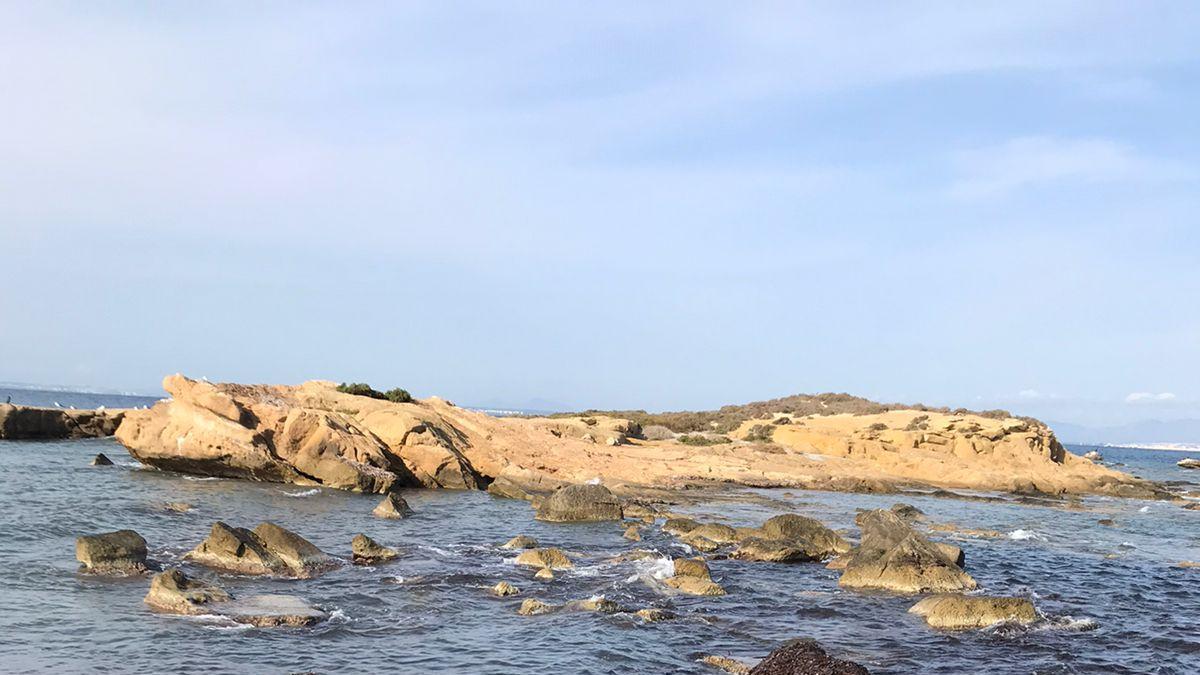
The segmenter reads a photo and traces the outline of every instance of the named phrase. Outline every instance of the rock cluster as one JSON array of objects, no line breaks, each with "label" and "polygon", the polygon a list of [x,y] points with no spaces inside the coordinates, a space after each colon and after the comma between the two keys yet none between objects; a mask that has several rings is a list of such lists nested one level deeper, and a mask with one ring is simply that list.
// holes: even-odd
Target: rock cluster
[{"label": "rock cluster", "polygon": [[125,415],[125,410],[67,410],[56,408],[44,408],[0,403],[0,440],[37,440],[100,437],[113,435]]},{"label": "rock cluster", "polygon": [[187,615],[209,614],[223,616],[237,622],[263,627],[274,626],[308,626],[327,619],[326,613],[296,597],[284,595],[257,595],[238,600],[222,589],[190,578],[177,568],[156,575],[144,600],[147,605],[159,611]]},{"label": "rock cluster", "polygon": [[262,523],[252,530],[230,526],[222,521],[212,526],[209,536],[185,556],[189,560],[214,568],[242,574],[285,576],[303,578],[315,576],[335,566],[335,560],[297,534],[269,522]]}]

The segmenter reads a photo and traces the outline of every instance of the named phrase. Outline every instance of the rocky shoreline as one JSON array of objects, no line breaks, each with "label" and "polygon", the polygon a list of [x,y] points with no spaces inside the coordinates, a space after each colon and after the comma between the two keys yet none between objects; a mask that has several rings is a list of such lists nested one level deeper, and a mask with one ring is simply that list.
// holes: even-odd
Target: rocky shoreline
[{"label": "rocky shoreline", "polygon": [[112,436],[124,418],[126,410],[107,410],[102,408],[94,410],[80,410],[16,405],[9,403],[0,403],[0,440],[42,440],[86,438]]}]

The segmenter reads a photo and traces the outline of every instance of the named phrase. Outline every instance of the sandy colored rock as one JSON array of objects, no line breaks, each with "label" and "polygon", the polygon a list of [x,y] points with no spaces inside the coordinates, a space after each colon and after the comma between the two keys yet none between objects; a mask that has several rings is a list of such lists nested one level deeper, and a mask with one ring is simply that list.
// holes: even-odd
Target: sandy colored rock
[{"label": "sandy colored rock", "polygon": [[163,509],[169,511],[177,513],[188,513],[196,508],[188,502],[176,501],[174,502],[167,502],[163,504]]},{"label": "sandy colored rock", "polygon": [[531,616],[545,614],[559,610],[557,606],[549,604],[533,598],[530,598],[523,601],[518,611],[518,615]]},{"label": "sandy colored rock", "polygon": [[504,597],[516,595],[520,593],[520,591],[517,587],[510,583],[505,581],[500,581],[492,589],[493,594],[500,597]]},{"label": "sandy colored rock", "polygon": [[147,605],[158,611],[187,615],[214,615],[223,616],[240,623],[263,627],[286,626],[309,626],[327,619],[326,613],[293,596],[279,595],[257,595],[238,600],[222,589],[188,578],[181,570],[173,569],[156,575],[144,600]]},{"label": "sandy colored rock", "polygon": [[642,537],[639,528],[636,526],[631,525],[624,530],[623,537],[624,538],[630,541],[637,542],[641,541]]},{"label": "sandy colored rock", "polygon": [[671,620],[677,618],[676,614],[668,610],[659,608],[644,608],[637,611],[636,615],[644,621],[650,623]]},{"label": "sandy colored rock", "polygon": [[700,522],[687,518],[669,518],[663,523],[662,530],[667,533],[676,536],[681,536],[690,532],[700,526]]},{"label": "sandy colored rock", "polygon": [[674,575],[663,581],[665,585],[683,593],[700,596],[716,596],[725,595],[725,590],[718,584],[712,581],[709,568],[703,559],[697,558],[678,558],[673,561]]},{"label": "sandy colored rock", "polygon": [[600,596],[591,598],[571,601],[564,604],[561,609],[575,611],[588,611],[609,614],[616,613],[622,611],[620,606],[614,601]]},{"label": "sandy colored rock", "polygon": [[144,599],[145,603],[158,610],[171,613],[192,615],[217,612],[208,610],[212,604],[230,601],[231,595],[219,587],[208,585],[188,577],[180,569],[170,569],[158,574],[152,579],[149,591]]},{"label": "sandy colored rock", "polygon": [[1200,469],[1200,459],[1192,458],[1187,458],[1177,461],[1177,467],[1188,469]]},{"label": "sandy colored rock", "polygon": [[209,567],[242,574],[286,576],[304,578],[318,575],[336,565],[335,560],[298,535],[272,523],[261,523],[254,531],[230,526],[222,521],[213,525],[207,538],[185,556],[185,558]]},{"label": "sandy colored rock", "polygon": [[752,561],[785,563],[804,562],[818,560],[821,558],[812,555],[805,549],[780,540],[769,540],[757,538],[750,538],[742,541],[730,556],[736,559]]},{"label": "sandy colored rock", "polygon": [[573,564],[562,550],[553,547],[528,549],[524,551],[516,559],[516,564],[520,565],[558,570],[572,568]]},{"label": "sandy colored rock", "polygon": [[619,499],[605,486],[596,484],[576,484],[564,487],[556,491],[540,503],[536,510],[536,518],[543,521],[558,522],[585,522],[615,520],[621,520],[623,516],[622,506]]},{"label": "sandy colored rock", "polygon": [[76,558],[81,564],[80,571],[96,574],[119,575],[141,574],[149,570],[146,541],[135,531],[126,529],[102,534],[81,536],[76,539]]},{"label": "sandy colored rock", "polygon": [[720,544],[704,537],[692,534],[688,534],[681,537],[680,541],[690,546],[694,549],[698,551],[707,553],[714,552],[721,548]]},{"label": "sandy colored rock", "polygon": [[1025,598],[953,594],[940,594],[925,598],[911,607],[908,611],[923,617],[931,627],[955,630],[981,628],[1004,622],[1027,624],[1035,622],[1038,617],[1036,610],[1031,601]]},{"label": "sandy colored rock", "polygon": [[749,671],[750,675],[869,675],[869,671],[857,663],[830,657],[817,642],[810,640],[792,640],[776,649]]},{"label": "sandy colored rock", "polygon": [[283,562],[291,571],[295,577],[312,577],[337,565],[336,561],[307,540],[297,534],[270,522],[263,522],[255,528],[254,533],[266,548]]},{"label": "sandy colored rock", "polygon": [[739,538],[737,531],[732,527],[726,525],[713,523],[704,523],[699,525],[685,533],[685,537],[700,537],[719,544],[728,544],[736,542]]},{"label": "sandy colored rock", "polygon": [[126,410],[68,410],[57,408],[48,408],[0,403],[0,440],[38,440],[99,437],[111,436],[118,427],[125,414]]},{"label": "sandy colored rock", "polygon": [[961,548],[952,544],[937,542],[933,542],[934,545],[946,560],[952,562],[959,567],[965,567],[965,554]]},{"label": "sandy colored rock", "polygon": [[769,518],[760,529],[764,539],[784,541],[804,550],[814,559],[821,559],[849,551],[851,547],[842,537],[814,519],[794,514],[785,514]]},{"label": "sandy colored rock", "polygon": [[727,657],[716,655],[706,655],[700,659],[700,662],[710,666],[735,675],[748,675],[751,671],[750,666],[740,661]]},{"label": "sandy colored rock", "polygon": [[375,517],[387,519],[402,519],[408,517],[411,513],[411,509],[406,501],[400,495],[393,493],[388,493],[373,510],[372,513]]},{"label": "sandy colored rock", "polygon": [[850,556],[838,584],[844,588],[879,589],[903,593],[945,592],[971,590],[977,586],[975,580],[950,560],[931,542],[889,510],[875,510],[864,515],[862,525],[862,542]]},{"label": "sandy colored rock", "polygon": [[941,524],[933,524],[929,526],[930,531],[943,532],[947,532],[964,536],[976,538],[1000,538],[1005,537],[1003,533],[994,530],[965,528],[959,526],[951,523],[943,523]]},{"label": "sandy colored rock", "polygon": [[114,464],[111,459],[107,457],[104,453],[98,453],[90,462],[90,466],[113,466]]},{"label": "sandy colored rock", "polygon": [[540,569],[534,575],[536,579],[544,581],[552,581],[555,577],[552,569],[548,567]]},{"label": "sandy colored rock", "polygon": [[538,541],[532,537],[524,535],[519,535],[514,537],[500,547],[506,549],[529,549],[538,547]]},{"label": "sandy colored rock", "polygon": [[399,557],[399,553],[394,549],[380,544],[365,534],[360,533],[354,536],[351,543],[352,553],[352,561],[359,565],[373,565],[390,561]]}]

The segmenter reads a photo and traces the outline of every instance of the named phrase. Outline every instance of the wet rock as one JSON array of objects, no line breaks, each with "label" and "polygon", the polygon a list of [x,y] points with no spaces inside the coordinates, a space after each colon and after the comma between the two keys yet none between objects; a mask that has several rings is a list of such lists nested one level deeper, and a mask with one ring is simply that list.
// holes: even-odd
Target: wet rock
[{"label": "wet rock", "polygon": [[354,536],[351,543],[352,553],[352,562],[359,565],[373,565],[389,561],[399,557],[399,553],[393,549],[380,544],[365,534],[360,533]]},{"label": "wet rock", "polygon": [[406,518],[412,511],[408,504],[402,497],[395,493],[388,493],[378,505],[373,509],[372,514],[377,517],[388,519],[399,519]]},{"label": "wet rock", "polygon": [[621,607],[614,601],[599,596],[588,599],[569,601],[561,608],[565,610],[580,611],[589,611],[607,614],[616,613],[622,611]]},{"label": "wet rock", "polygon": [[623,516],[621,503],[609,489],[601,485],[593,484],[577,484],[564,487],[556,491],[538,505],[535,517],[539,520],[554,522],[586,522],[612,520],[621,520]]},{"label": "wet rock", "polygon": [[520,591],[517,587],[506,581],[501,581],[495,585],[492,589],[493,594],[500,597],[504,597],[516,595],[520,593]]},{"label": "wet rock", "polygon": [[676,614],[668,610],[659,608],[644,608],[637,611],[636,615],[644,621],[650,623],[671,620],[678,618]]},{"label": "wet rock", "polygon": [[527,490],[521,485],[507,476],[498,476],[492,483],[488,485],[487,492],[497,497],[529,501],[533,500],[535,495]]},{"label": "wet rock", "polygon": [[516,560],[516,564],[526,566],[553,569],[570,569],[574,565],[562,550],[554,547],[528,549],[521,553]]},{"label": "wet rock", "polygon": [[555,577],[552,569],[548,567],[539,570],[534,574],[535,578],[544,581],[552,581]]},{"label": "wet rock", "polygon": [[924,519],[924,512],[914,506],[904,503],[898,503],[891,506],[891,511],[906,522],[910,523]]},{"label": "wet rock", "polygon": [[694,520],[686,518],[671,518],[666,520],[662,528],[664,532],[676,536],[681,536],[700,526],[700,523]]},{"label": "wet rock", "polygon": [[80,571],[94,574],[121,575],[141,574],[149,570],[146,542],[136,531],[126,529],[102,534],[81,536],[76,539],[76,558],[81,564]]},{"label": "wet rock", "polygon": [[641,519],[645,521],[652,522],[656,519],[661,516],[660,511],[652,505],[636,501],[628,501],[623,504],[623,511],[625,518],[632,519]]},{"label": "wet rock", "polygon": [[713,667],[735,675],[748,675],[751,671],[750,666],[740,661],[727,657],[716,655],[706,655],[700,659],[700,662]]},{"label": "wet rock", "polygon": [[523,601],[518,611],[518,615],[531,616],[551,613],[557,611],[558,607],[532,598]]},{"label": "wet rock", "polygon": [[820,559],[811,555],[804,549],[779,540],[769,540],[757,538],[750,538],[742,541],[730,556],[737,559],[752,561],[788,563],[813,561]]},{"label": "wet rock", "polygon": [[703,559],[697,558],[679,558],[674,560],[674,575],[663,582],[669,587],[687,594],[701,596],[714,596],[725,595],[725,590],[719,585],[712,581],[710,571]]},{"label": "wet rock", "polygon": [[702,537],[718,544],[728,544],[736,542],[739,538],[737,531],[732,527],[723,524],[707,523],[697,526],[686,533],[686,537]]},{"label": "wet rock", "polygon": [[948,532],[964,536],[976,538],[999,538],[1004,537],[1004,534],[998,531],[986,529],[978,529],[964,528],[951,523],[946,523],[942,524],[933,524],[929,526],[929,530],[940,532]]},{"label": "wet rock", "polygon": [[500,547],[506,549],[529,549],[538,547],[538,543],[535,538],[524,535],[519,535],[514,537]]},{"label": "wet rock", "polygon": [[1094,462],[1099,462],[1104,460],[1100,452],[1096,450],[1092,450],[1084,454],[1083,457]]},{"label": "wet rock", "polygon": [[202,565],[242,574],[287,576],[304,578],[316,575],[335,565],[335,561],[300,536],[271,523],[260,524],[254,531],[230,526],[223,522],[217,522],[213,526],[208,537],[184,557]]},{"label": "wet rock", "polygon": [[91,466],[111,466],[114,464],[111,459],[107,457],[104,453],[98,453],[92,460],[90,463]]},{"label": "wet rock", "polygon": [[716,551],[720,548],[720,544],[711,540],[701,536],[688,534],[682,537],[680,541],[701,552],[712,552]]},{"label": "wet rock", "polygon": [[1000,623],[1012,623],[1027,624],[1035,622],[1038,617],[1034,605],[1027,598],[965,595],[959,594],[941,594],[925,598],[911,607],[908,612],[924,617],[931,627],[955,630],[981,628]]},{"label": "wet rock", "polygon": [[1098,524],[1111,527],[1116,525],[1115,521],[1111,519],[1101,519],[1097,521]]},{"label": "wet rock", "polygon": [[1186,458],[1177,462],[1177,466],[1187,469],[1200,469],[1200,459],[1190,458]]},{"label": "wet rock", "polygon": [[156,575],[144,600],[151,608],[168,613],[189,615],[210,614],[223,616],[237,622],[263,627],[284,626],[308,626],[327,619],[326,613],[293,596],[279,595],[259,595],[236,599],[224,590],[189,578],[181,570],[173,569]]},{"label": "wet rock", "polygon": [[949,592],[975,589],[977,583],[933,544],[890,511],[876,510],[863,516],[861,544],[850,557],[838,583],[845,588],[869,588],[889,590],[901,593]]},{"label": "wet rock", "polygon": [[195,508],[192,504],[185,502],[178,501],[176,502],[168,502],[163,505],[163,509],[169,511],[177,513],[186,513],[191,511]]},{"label": "wet rock", "polygon": [[851,547],[842,537],[816,520],[795,514],[784,514],[767,520],[760,529],[764,539],[787,541],[804,550],[815,559],[821,559],[849,551]]},{"label": "wet rock", "polygon": [[965,554],[961,548],[952,544],[937,542],[933,542],[938,551],[942,554],[944,558],[953,563],[960,568],[965,567]]},{"label": "wet rock", "polygon": [[637,542],[642,540],[639,528],[636,526],[629,526],[624,530],[623,536],[626,540]]},{"label": "wet rock", "polygon": [[825,566],[826,569],[835,570],[844,570],[852,556],[852,553],[842,554],[830,560]]},{"label": "wet rock", "polygon": [[307,540],[297,534],[270,522],[263,522],[255,528],[254,533],[270,552],[282,560],[296,577],[311,577],[336,566],[336,561]]},{"label": "wet rock", "polygon": [[608,559],[608,562],[615,564],[648,559],[656,559],[662,557],[658,552],[644,549],[638,549],[614,556]]},{"label": "wet rock", "polygon": [[83,438],[111,436],[125,415],[124,411],[107,411],[102,408],[95,410],[65,410],[57,408],[43,408],[0,403],[0,439],[7,440]]},{"label": "wet rock", "polygon": [[749,671],[750,675],[869,675],[869,671],[857,663],[830,657],[817,642],[810,640],[793,640],[779,647]]}]

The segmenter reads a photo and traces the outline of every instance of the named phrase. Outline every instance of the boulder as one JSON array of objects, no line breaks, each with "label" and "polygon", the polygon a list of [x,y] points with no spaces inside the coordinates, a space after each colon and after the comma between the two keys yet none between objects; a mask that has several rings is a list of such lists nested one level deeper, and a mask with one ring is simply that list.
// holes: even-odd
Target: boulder
[{"label": "boulder", "polygon": [[504,597],[516,595],[520,593],[520,591],[517,587],[506,581],[500,581],[492,589],[493,594],[500,597]]},{"label": "boulder", "polygon": [[626,528],[623,534],[624,538],[630,541],[638,542],[642,539],[639,528],[635,525],[631,525]]},{"label": "boulder", "polygon": [[107,457],[104,453],[99,453],[91,460],[90,465],[93,466],[111,466],[114,464],[111,459]]},{"label": "boulder", "polygon": [[810,640],[793,640],[776,649],[749,671],[750,675],[869,675],[869,671],[861,665],[850,661],[831,658],[817,642]]},{"label": "boulder", "polygon": [[81,536],[76,539],[76,558],[81,564],[80,571],[95,574],[120,575],[142,574],[149,570],[146,541],[135,531],[126,529],[102,534]]},{"label": "boulder", "polygon": [[584,522],[614,520],[621,520],[623,516],[622,506],[619,499],[606,487],[596,484],[576,484],[561,488],[541,502],[536,511],[536,519],[553,522]]},{"label": "boulder", "polygon": [[588,611],[609,614],[616,613],[622,611],[621,607],[614,601],[605,598],[601,596],[586,599],[569,601],[562,606],[562,609],[574,611]]},{"label": "boulder", "polygon": [[337,565],[335,559],[322,551],[310,542],[297,534],[270,522],[263,522],[255,528],[254,533],[270,552],[282,560],[295,576],[305,578],[315,576]]},{"label": "boulder", "polygon": [[750,538],[742,541],[730,556],[741,560],[786,563],[815,561],[820,559],[811,554],[803,548],[791,544],[785,541],[756,538]]},{"label": "boulder", "polygon": [[674,576],[668,578],[663,582],[669,587],[686,594],[701,596],[716,596],[725,595],[725,590],[718,584],[712,581],[709,568],[702,558],[680,558],[674,560]]},{"label": "boulder", "polygon": [[968,595],[956,594],[941,594],[924,598],[910,608],[909,612],[923,617],[931,627],[955,630],[981,628],[1000,623],[1012,623],[1027,624],[1035,622],[1038,617],[1036,610],[1031,601],[1025,598]]},{"label": "boulder", "polygon": [[924,519],[924,512],[914,506],[903,503],[898,503],[891,506],[891,511],[903,520],[910,523]]},{"label": "boulder", "polygon": [[681,536],[700,526],[697,521],[687,518],[671,518],[666,520],[662,528],[664,532],[676,536]]},{"label": "boulder", "polygon": [[644,621],[650,623],[675,619],[677,615],[669,610],[658,608],[644,608],[637,611],[636,615]]},{"label": "boulder", "polygon": [[953,562],[957,566],[961,568],[965,567],[965,554],[961,548],[955,545],[938,542],[933,542],[934,545],[946,560]]},{"label": "boulder", "polygon": [[570,569],[574,565],[561,549],[551,547],[530,549],[523,551],[516,560],[516,564],[520,565],[550,569]]},{"label": "boulder", "polygon": [[261,523],[254,531],[230,526],[222,521],[213,525],[208,537],[184,557],[205,566],[241,574],[286,576],[300,578],[312,577],[336,565],[336,561],[300,536],[272,523]]},{"label": "boulder", "polygon": [[152,609],[164,612],[187,615],[214,615],[223,616],[237,622],[262,627],[285,626],[308,626],[327,619],[326,613],[293,596],[279,595],[259,595],[236,599],[224,590],[189,578],[181,570],[173,569],[156,575],[144,600]]},{"label": "boulder", "polygon": [[372,514],[377,517],[387,519],[402,519],[407,517],[412,512],[407,502],[402,497],[395,493],[388,493],[373,510]]},{"label": "boulder", "polygon": [[713,523],[698,524],[698,526],[685,533],[687,537],[702,537],[718,544],[728,544],[736,542],[739,538],[737,531],[732,527],[726,525]]},{"label": "boulder", "polygon": [[866,513],[862,519],[862,542],[848,560],[839,582],[843,588],[880,589],[904,593],[949,592],[975,589],[976,582],[931,542],[890,511],[878,510]]},{"label": "boulder", "polygon": [[523,535],[519,535],[514,537],[500,547],[506,549],[526,549],[537,548],[538,544],[537,540],[531,537]]},{"label": "boulder", "polygon": [[751,669],[749,665],[728,657],[717,655],[707,655],[699,659],[700,662],[712,667],[720,669],[733,675],[748,675]]},{"label": "boulder", "polygon": [[761,528],[762,538],[792,542],[798,547],[802,548],[811,556],[817,559],[821,559],[849,551],[851,547],[842,537],[816,520],[795,514],[784,514],[768,519]]},{"label": "boulder", "polygon": [[1200,459],[1190,458],[1186,458],[1177,462],[1177,466],[1187,469],[1200,469]]},{"label": "boulder", "polygon": [[534,574],[535,578],[544,581],[552,581],[555,577],[552,569],[548,567],[540,569]]},{"label": "boulder", "polygon": [[518,611],[518,614],[528,616],[538,615],[551,613],[560,609],[556,606],[531,598],[530,598],[523,601]]},{"label": "boulder", "polygon": [[623,513],[625,518],[630,519],[640,519],[646,522],[654,522],[661,514],[657,508],[651,505],[642,502],[634,501],[626,501],[623,505]]},{"label": "boulder", "polygon": [[680,540],[684,543],[701,552],[713,552],[718,550],[721,545],[707,538],[696,535],[688,534],[683,536]]},{"label": "boulder", "polygon": [[44,408],[0,403],[0,440],[34,440],[80,438],[111,436],[123,419],[125,411],[107,411],[102,408],[95,410],[66,410],[58,408]]},{"label": "boulder", "polygon": [[352,551],[352,559],[355,565],[373,565],[396,559],[400,555],[397,551],[391,548],[381,545],[367,535],[361,533],[354,536],[351,543]]}]

